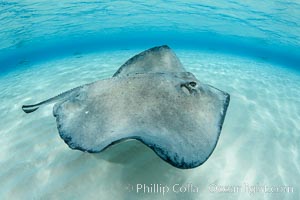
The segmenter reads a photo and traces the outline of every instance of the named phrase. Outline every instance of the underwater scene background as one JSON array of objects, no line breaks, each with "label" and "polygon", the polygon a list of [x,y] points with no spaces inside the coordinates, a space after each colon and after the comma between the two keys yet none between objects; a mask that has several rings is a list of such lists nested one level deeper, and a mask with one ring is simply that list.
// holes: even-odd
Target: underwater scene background
[{"label": "underwater scene background", "polygon": [[[75,2],[70,0],[56,1],[32,0],[6,1],[1,0],[0,5],[0,178],[0,199],[300,199],[300,72],[300,4],[296,1],[192,1],[96,1],[88,0]],[[168,44],[175,52],[187,70],[195,74],[200,81],[212,85],[231,94],[231,100],[218,144],[208,161],[198,168],[187,170],[177,169],[166,163],[148,148],[139,142],[132,140],[117,144],[98,154],[91,154],[71,150],[58,135],[55,120],[52,115],[52,104],[27,116],[21,109],[21,105],[41,101],[74,87],[111,76],[127,59],[145,49],[162,44]],[[171,188],[167,193],[147,190],[136,191],[136,187],[141,184],[152,188]],[[267,188],[281,188],[281,191],[270,192]]]}]

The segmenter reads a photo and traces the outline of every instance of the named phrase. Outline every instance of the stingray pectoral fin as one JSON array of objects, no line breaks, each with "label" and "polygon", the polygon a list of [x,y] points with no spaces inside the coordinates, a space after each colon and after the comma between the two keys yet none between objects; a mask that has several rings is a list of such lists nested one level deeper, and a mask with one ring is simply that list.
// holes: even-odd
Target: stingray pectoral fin
[{"label": "stingray pectoral fin", "polygon": [[58,95],[43,101],[36,104],[28,105],[23,105],[22,108],[23,111],[28,114],[29,113],[31,113],[37,110],[41,106],[42,106],[53,103],[57,102],[62,101],[69,98],[73,95],[77,95],[76,94],[82,86],[78,87],[77,87],[62,93]]},{"label": "stingray pectoral fin", "polygon": [[193,76],[187,73],[178,75],[174,74],[152,74],[148,73],[133,76],[113,78],[99,81],[80,90],[79,95],[61,102],[57,103],[54,107],[53,113],[56,118],[58,131],[62,139],[67,143],[70,148],[90,152],[98,152],[102,151],[109,146],[121,140],[130,138],[139,140],[149,147],[161,158],[173,166],[184,169],[197,167],[206,161],[212,153],[216,146],[220,133],[229,101],[229,95],[221,91],[201,83]]}]

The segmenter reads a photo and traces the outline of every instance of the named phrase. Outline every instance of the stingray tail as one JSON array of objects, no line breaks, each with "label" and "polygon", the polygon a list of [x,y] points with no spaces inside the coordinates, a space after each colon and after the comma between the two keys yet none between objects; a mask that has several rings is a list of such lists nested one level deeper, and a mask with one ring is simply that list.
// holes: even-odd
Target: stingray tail
[{"label": "stingray tail", "polygon": [[33,112],[38,109],[41,104],[39,102],[38,104],[30,105],[24,105],[23,104],[22,109],[25,113],[29,113]]},{"label": "stingray tail", "polygon": [[68,98],[73,95],[78,91],[78,89],[82,87],[81,85],[80,87],[74,88],[65,92],[62,93],[58,95],[41,102],[40,102],[36,104],[28,105],[24,105],[22,106],[22,110],[26,113],[31,113],[37,110],[41,106],[45,105],[59,101],[61,101],[67,98]]}]

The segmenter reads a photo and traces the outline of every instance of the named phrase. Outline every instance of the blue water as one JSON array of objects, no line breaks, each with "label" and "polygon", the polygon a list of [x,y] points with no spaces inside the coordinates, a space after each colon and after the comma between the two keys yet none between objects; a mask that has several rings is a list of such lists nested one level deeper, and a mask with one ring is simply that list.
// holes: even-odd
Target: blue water
[{"label": "blue water", "polygon": [[39,1],[26,0],[22,1],[1,1],[0,22],[0,60],[1,70],[9,70],[19,63],[72,54],[76,52],[83,52],[107,49],[128,49],[138,46],[147,47],[160,44],[168,44],[174,47],[179,47],[199,49],[215,49],[220,51],[266,59],[299,68],[300,58],[300,18],[299,14],[300,4],[295,1],[272,1],[262,2],[258,1],[250,2],[226,1],[213,2],[209,1],[188,1],[182,2],[170,1],[100,1],[87,1],[77,2],[66,0],[60,2],[39,0]]},{"label": "blue water", "polygon": [[[59,1],[32,0],[6,1],[0,0],[0,176],[0,199],[213,199],[300,199],[300,124],[300,3],[296,1],[189,1],[76,1],[67,0]],[[231,94],[231,101],[218,145],[211,157],[204,165],[192,170],[180,170],[168,165],[160,159],[150,150],[138,142],[132,141],[119,144],[97,155],[93,155],[70,150],[58,135],[51,105],[30,115],[24,114],[20,108],[22,104],[37,102],[83,84],[109,77],[130,57],[147,48],[163,44],[167,44],[172,47],[185,67],[201,80]],[[198,192],[179,192],[171,191],[166,194],[156,193],[139,193],[130,189],[138,184],[161,184],[171,187],[177,184],[184,186],[191,184],[198,188]],[[255,190],[255,186],[289,187],[293,192],[271,193]],[[241,186],[242,191],[234,192],[223,191],[225,186]]]}]

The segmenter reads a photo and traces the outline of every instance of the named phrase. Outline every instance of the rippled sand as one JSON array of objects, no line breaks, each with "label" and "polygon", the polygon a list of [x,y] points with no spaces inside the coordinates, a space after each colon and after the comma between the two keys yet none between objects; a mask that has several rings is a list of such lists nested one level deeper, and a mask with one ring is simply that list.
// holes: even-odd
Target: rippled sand
[{"label": "rippled sand", "polygon": [[[29,115],[22,112],[21,105],[27,103],[35,103],[82,84],[111,76],[120,65],[140,50],[124,50],[91,54],[77,54],[72,57],[35,64],[25,63],[16,70],[0,77],[0,127],[0,199],[131,199],[135,197],[142,199],[215,199],[219,198],[230,199],[300,199],[300,154],[300,75],[299,71],[277,66],[273,66],[263,59],[254,60],[209,52],[187,51],[176,51],[184,66],[196,75],[200,81],[210,84],[231,94],[231,101],[218,145],[208,161],[197,169],[185,170],[177,169],[164,162],[145,146],[133,140],[116,145],[99,154],[91,154],[71,150],[60,138],[57,131],[55,119],[52,115],[52,105],[47,106]],[[269,193],[262,191],[251,192],[251,186],[289,186],[294,192]],[[167,193],[136,191],[137,184],[166,186],[170,189]],[[241,191],[231,192],[220,190],[226,186],[241,186]],[[193,191],[178,191],[181,185],[185,186],[192,185]]]}]

